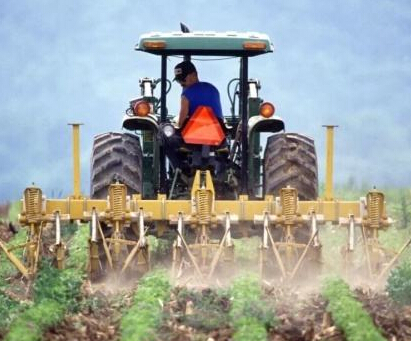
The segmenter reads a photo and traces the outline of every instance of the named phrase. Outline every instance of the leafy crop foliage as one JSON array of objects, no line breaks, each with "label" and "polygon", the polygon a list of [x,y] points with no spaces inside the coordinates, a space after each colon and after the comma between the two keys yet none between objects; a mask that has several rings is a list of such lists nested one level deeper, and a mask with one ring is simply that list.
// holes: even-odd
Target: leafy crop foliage
[{"label": "leafy crop foliage", "polygon": [[60,271],[51,266],[49,262],[44,261],[34,284],[34,304],[20,315],[11,325],[10,330],[5,339],[11,341],[29,341],[40,340],[45,329],[59,322],[64,316],[66,312],[75,312],[79,305],[80,291],[82,280],[85,274],[85,265],[87,258],[87,243],[88,229],[84,227],[78,229],[70,243],[70,257],[68,258],[65,270]]},{"label": "leafy crop foliage", "polygon": [[10,298],[6,295],[0,292],[0,331],[5,331],[8,327],[12,320],[22,312],[26,308],[26,304],[18,302]]},{"label": "leafy crop foliage", "polygon": [[355,299],[348,286],[344,281],[338,278],[329,278],[325,280],[322,291],[323,295],[329,301],[327,310],[331,312],[333,318],[336,325],[343,330],[348,341],[379,341],[385,340],[375,326],[371,318],[365,310],[362,307],[361,303]]},{"label": "leafy crop foliage", "polygon": [[392,270],[388,279],[387,284],[387,290],[391,298],[397,302],[405,305],[407,304],[411,304],[411,262],[409,261],[406,262],[404,261],[397,267]]},{"label": "leafy crop foliage", "polygon": [[156,333],[156,329],[160,323],[162,315],[162,304],[169,299],[171,286],[166,274],[164,271],[157,270],[148,274],[141,279],[134,297],[134,303],[130,309],[122,317],[120,326],[121,334],[121,340],[126,341],[132,341],[137,340],[146,341],[157,340]]},{"label": "leafy crop foliage", "polygon": [[231,307],[229,315],[235,330],[233,338],[236,341],[246,341],[251,340],[258,341],[267,339],[267,333],[266,329],[274,326],[276,322],[273,308],[267,305],[267,303],[262,301],[262,294],[259,282],[257,278],[250,275],[244,275],[234,281],[231,291],[232,301]]}]

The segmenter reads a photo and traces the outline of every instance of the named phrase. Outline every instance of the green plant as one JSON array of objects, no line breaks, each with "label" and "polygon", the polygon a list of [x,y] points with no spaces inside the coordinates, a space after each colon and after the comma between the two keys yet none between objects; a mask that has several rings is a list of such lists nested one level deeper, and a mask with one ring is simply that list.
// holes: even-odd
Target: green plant
[{"label": "green plant", "polygon": [[397,267],[392,270],[388,279],[386,288],[391,298],[397,302],[404,305],[411,304],[411,261],[404,261]]},{"label": "green plant", "polygon": [[362,307],[361,303],[356,300],[350,290],[349,286],[341,279],[336,277],[332,277],[325,280],[323,284],[322,291],[323,296],[328,300],[327,310],[331,313],[336,326],[340,328],[344,333],[348,341],[379,341],[385,340],[382,336],[380,332],[375,326],[371,318],[365,310]]},{"label": "green plant", "polygon": [[17,316],[28,307],[24,302],[21,303],[17,301],[12,299],[6,295],[0,292],[0,331],[5,331],[13,320]]},{"label": "green plant", "polygon": [[146,341],[157,340],[156,333],[157,327],[160,323],[162,315],[162,304],[169,299],[171,286],[165,272],[158,270],[148,274],[141,279],[134,297],[134,302],[130,309],[122,317],[120,326],[121,334],[121,340],[128,340],[132,341],[137,340]]},{"label": "green plant", "polygon": [[240,341],[253,340],[257,341],[262,340],[266,340],[267,336],[267,328],[273,327],[276,323],[274,312],[274,308],[269,306],[266,302],[262,301],[262,292],[257,278],[250,275],[245,275],[235,280],[230,293],[232,297],[231,307],[229,315],[235,330],[233,337],[234,341]]},{"label": "green plant", "polygon": [[42,333],[45,328],[55,324],[64,316],[65,309],[60,303],[49,299],[45,299],[26,310],[12,323],[11,328],[5,339],[7,341],[25,341],[40,340]]},{"label": "green plant", "polygon": [[87,243],[88,229],[84,227],[80,227],[74,235],[70,243],[71,251],[70,256],[66,263],[67,269],[60,271],[52,267],[50,263],[44,260],[33,287],[34,291],[34,304],[22,313],[12,322],[9,332],[6,336],[5,340],[10,341],[31,341],[40,340],[44,329],[45,329],[57,323],[64,317],[65,313],[75,311],[79,305],[80,292],[81,286],[85,273],[85,266],[87,259]]},{"label": "green plant", "polygon": [[158,263],[165,259],[168,259],[168,254],[169,256],[172,252],[172,248],[173,240],[171,239],[164,239],[158,238],[154,236],[149,236],[147,237],[149,246],[150,253],[150,257],[153,262],[154,263]]},{"label": "green plant", "polygon": [[[11,277],[17,274],[18,270],[14,266],[8,259],[2,251],[0,254],[0,265],[1,263],[0,272],[0,287],[3,287],[7,285],[6,279]],[[25,243],[27,238],[27,231],[24,229],[20,229],[16,235],[7,243],[7,248],[21,244]],[[17,257],[21,257],[23,253],[23,249],[21,248],[14,251],[14,253]]]}]

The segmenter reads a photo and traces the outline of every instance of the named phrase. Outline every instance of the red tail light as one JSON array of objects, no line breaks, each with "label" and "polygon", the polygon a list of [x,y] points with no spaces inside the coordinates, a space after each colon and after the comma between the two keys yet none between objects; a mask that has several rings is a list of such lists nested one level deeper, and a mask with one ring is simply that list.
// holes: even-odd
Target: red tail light
[{"label": "red tail light", "polygon": [[135,102],[133,110],[135,115],[140,116],[146,116],[150,113],[151,109],[150,104],[147,102],[143,100],[142,100]]},{"label": "red tail light", "polygon": [[274,105],[268,102],[264,102],[260,107],[259,111],[260,115],[266,118],[268,118],[274,115],[275,111],[275,109]]}]

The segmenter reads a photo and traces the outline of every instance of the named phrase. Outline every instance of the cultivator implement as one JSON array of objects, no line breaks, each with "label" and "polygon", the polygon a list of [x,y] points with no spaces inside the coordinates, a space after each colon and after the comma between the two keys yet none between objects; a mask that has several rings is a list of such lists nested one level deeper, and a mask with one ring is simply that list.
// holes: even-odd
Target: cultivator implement
[{"label": "cultivator implement", "polygon": [[[309,201],[299,201],[297,190],[291,187],[283,188],[278,197],[268,195],[262,200],[250,200],[247,195],[240,195],[238,200],[216,200],[212,178],[209,171],[197,170],[194,180],[190,200],[171,200],[161,193],[155,199],[147,200],[136,194],[129,196],[125,185],[117,183],[110,185],[107,200],[90,199],[81,196],[77,187],[79,173],[74,175],[75,194],[66,199],[47,199],[38,187],[29,187],[24,191],[20,223],[27,227],[27,243],[10,248],[0,242],[1,248],[7,257],[28,280],[35,276],[42,253],[42,232],[47,224],[53,224],[55,231],[55,244],[51,247],[58,268],[64,269],[66,246],[60,237],[64,222],[79,220],[87,223],[90,229],[89,246],[89,271],[92,277],[103,269],[121,274],[127,271],[144,273],[150,269],[149,246],[147,240],[147,234],[155,234],[160,238],[167,229],[175,231],[175,239],[172,250],[172,274],[177,280],[188,266],[192,269],[192,277],[201,283],[212,278],[221,263],[231,264],[235,261],[233,239],[257,234],[261,236],[261,244],[259,250],[259,267],[262,278],[267,278],[274,272],[284,280],[293,280],[301,270],[307,269],[310,260],[319,261],[321,255],[320,230],[327,223],[338,224],[347,230],[347,244],[344,255],[348,267],[356,245],[356,227],[361,227],[368,278],[381,278],[394,263],[411,241],[410,239],[397,254],[391,254],[381,246],[378,240],[378,232],[388,227],[392,221],[386,214],[384,194],[374,189],[358,201],[339,201],[334,199]],[[19,247],[24,249],[23,257],[19,258],[12,252]],[[78,150],[78,132],[74,135],[74,150]],[[79,162],[79,153],[75,153],[74,164]]]},{"label": "cultivator implement", "polygon": [[[318,257],[321,251],[319,230],[326,222],[339,223],[348,229],[347,253],[354,251],[354,227],[358,225],[362,227],[369,276],[376,277],[383,271],[381,255],[385,254],[378,241],[378,231],[387,228],[390,222],[385,212],[384,195],[374,190],[368,193],[365,200],[346,202],[321,200],[313,201],[299,201],[297,191],[292,188],[284,188],[278,197],[266,196],[264,200],[249,200],[247,196],[240,196],[239,201],[216,200],[209,171],[197,171],[193,187],[191,200],[169,200],[162,194],[155,200],[143,200],[140,195],[128,196],[126,187],[121,184],[111,184],[107,200],[96,200],[84,198],[46,199],[39,188],[31,187],[25,190],[20,222],[28,227],[28,242],[19,246],[25,248],[25,263],[13,255],[12,250],[2,247],[10,261],[28,278],[35,274],[41,254],[42,231],[46,223],[53,223],[56,231],[56,242],[53,249],[58,267],[64,268],[65,245],[61,241],[60,232],[64,221],[81,220],[90,224],[90,250],[89,269],[91,274],[98,272],[103,259],[108,269],[122,273],[131,266],[136,270],[144,272],[150,268],[149,250],[146,235],[155,231],[160,238],[165,228],[175,230],[176,238],[173,246],[172,267],[174,277],[178,277],[182,270],[184,260],[190,263],[198,280],[210,279],[222,258],[226,262],[234,262],[234,247],[232,234],[245,237],[257,230],[261,236],[260,257],[260,272],[265,278],[269,263],[274,263],[281,277],[292,280],[297,274],[309,255]],[[301,242],[300,234],[309,234],[308,242]],[[110,236],[104,233],[102,225],[111,227]],[[135,239],[126,238],[130,229],[134,232]],[[103,255],[98,251],[102,245]]]}]

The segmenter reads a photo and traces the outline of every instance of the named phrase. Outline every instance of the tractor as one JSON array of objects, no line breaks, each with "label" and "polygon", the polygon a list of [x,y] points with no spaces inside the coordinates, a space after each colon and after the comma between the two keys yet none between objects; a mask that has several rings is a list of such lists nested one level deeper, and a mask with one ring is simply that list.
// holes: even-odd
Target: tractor
[{"label": "tractor", "polygon": [[[272,45],[267,35],[255,33],[191,33],[186,31],[182,33],[150,34],[142,36],[135,50],[161,56],[161,79],[146,78],[140,80],[141,97],[131,101],[124,115],[122,127],[131,132],[123,133],[105,133],[95,137],[91,165],[91,184],[90,197],[98,199],[106,199],[110,184],[118,181],[126,186],[128,194],[140,194],[143,199],[152,199],[159,193],[164,193],[168,199],[190,199],[194,181],[197,175],[200,188],[204,186],[208,176],[214,187],[213,197],[220,200],[238,200],[241,195],[260,201],[267,195],[279,196],[281,188],[286,194],[287,200],[302,200],[316,200],[318,187],[316,154],[313,140],[303,135],[284,132],[285,127],[282,119],[275,115],[274,105],[260,98],[261,83],[256,79],[250,78],[248,70],[249,59],[272,52]],[[240,69],[237,77],[228,81],[228,94],[231,106],[223,120],[217,121],[207,107],[199,107],[187,125],[181,128],[184,140],[176,152],[185,167],[174,169],[165,157],[163,136],[169,137],[177,131],[172,121],[175,115],[169,115],[167,108],[167,95],[173,83],[167,77],[168,58],[181,55],[186,61],[199,56],[207,56],[208,61],[223,57],[233,57],[240,60]],[[221,241],[225,230],[219,230],[217,224],[201,227],[192,227],[194,245],[198,246],[197,250],[204,249],[213,236]],[[304,228],[288,233],[277,233],[277,237],[294,242],[294,236],[301,242],[308,242],[310,231]],[[198,197],[198,205],[204,209],[201,220],[209,224],[212,216],[211,198],[205,193],[204,198]],[[243,224],[243,233],[232,230],[230,234],[237,233],[236,237],[253,234],[252,225]],[[262,157],[260,148],[263,133],[270,134]],[[315,247],[318,258],[321,247],[319,243]],[[159,96],[154,96],[159,84]],[[203,265],[208,262],[202,258]]]},{"label": "tractor", "polygon": [[[191,32],[183,25],[182,32],[150,33],[141,36],[135,50],[160,57],[162,78],[141,78],[140,83],[141,95],[129,103],[122,121],[123,132],[109,132],[95,136],[91,159],[90,198],[82,195],[80,189],[79,124],[73,124],[73,194],[65,199],[47,199],[39,187],[31,186],[24,191],[20,222],[28,228],[28,241],[19,246],[26,249],[24,261],[20,259],[1,241],[0,248],[26,278],[35,276],[41,257],[42,231],[47,223],[55,225],[56,242],[53,248],[58,268],[64,268],[66,248],[60,236],[65,221],[79,220],[88,224],[90,230],[89,245],[89,271],[92,278],[113,272],[117,275],[146,273],[151,267],[148,235],[173,239],[170,256],[172,278],[177,279],[186,277],[198,283],[213,279],[219,271],[224,277],[235,263],[233,239],[251,236],[260,236],[258,269],[262,279],[291,281],[320,269],[321,255],[320,229],[326,223],[338,225],[347,230],[347,243],[343,253],[348,265],[358,240],[357,235],[360,229],[366,257],[367,276],[372,279],[382,278],[411,240],[395,255],[389,256],[379,242],[378,233],[392,223],[386,212],[384,194],[373,189],[358,201],[338,201],[333,196],[333,140],[334,126],[327,126],[327,149],[325,195],[319,198],[316,152],[313,139],[301,134],[285,132],[284,121],[275,114],[274,105],[260,97],[261,83],[249,75],[249,61],[274,51],[268,35],[258,33],[216,32]],[[175,115],[168,112],[169,92],[174,85],[168,74],[168,61],[172,56],[188,60],[198,58],[210,60],[232,58],[239,63],[239,76],[227,81],[229,104],[223,120],[217,120],[206,107],[199,107],[184,127],[176,128],[173,122]],[[174,168],[166,158],[164,136],[169,137],[181,132],[184,141],[176,149],[183,166]]]}]

